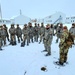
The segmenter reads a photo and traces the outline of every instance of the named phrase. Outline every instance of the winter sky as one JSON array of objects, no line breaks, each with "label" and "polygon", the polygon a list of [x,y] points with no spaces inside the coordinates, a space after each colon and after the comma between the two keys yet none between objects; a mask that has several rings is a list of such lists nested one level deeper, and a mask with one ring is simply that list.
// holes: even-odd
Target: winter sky
[{"label": "winter sky", "polygon": [[59,11],[64,13],[68,16],[74,16],[75,14],[75,0],[0,0],[1,7],[2,11],[2,14],[3,18],[11,18],[12,16],[19,15],[20,11],[21,8],[21,10],[23,15],[27,16],[31,18],[43,18],[52,14]]}]

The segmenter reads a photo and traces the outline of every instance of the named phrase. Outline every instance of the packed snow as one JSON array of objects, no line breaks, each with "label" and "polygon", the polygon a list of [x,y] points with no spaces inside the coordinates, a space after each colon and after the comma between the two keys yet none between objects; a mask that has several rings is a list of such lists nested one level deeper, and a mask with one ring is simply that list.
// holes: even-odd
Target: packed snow
[{"label": "packed snow", "polygon": [[[74,58],[75,50],[75,45],[71,48],[69,50],[68,57],[68,61],[67,59],[68,64],[64,64],[66,65],[62,67],[63,66],[58,66],[53,63],[54,61],[58,61],[59,57],[59,43],[55,43],[56,41],[56,36],[54,36],[53,39],[51,47],[51,56],[45,56],[46,52],[42,52],[44,49],[44,45],[42,41],[40,44],[38,42],[30,43],[29,46],[25,45],[25,47],[21,47],[20,45],[22,44],[17,42],[17,45],[15,46],[8,45],[9,43],[7,40],[7,46],[5,46],[3,47],[3,51],[0,51],[0,75],[75,75],[75,56]],[[46,71],[42,71],[41,68],[42,67],[46,67],[47,70]],[[71,26],[71,25],[67,25],[69,29]],[[9,24],[8,27],[10,27]]]}]

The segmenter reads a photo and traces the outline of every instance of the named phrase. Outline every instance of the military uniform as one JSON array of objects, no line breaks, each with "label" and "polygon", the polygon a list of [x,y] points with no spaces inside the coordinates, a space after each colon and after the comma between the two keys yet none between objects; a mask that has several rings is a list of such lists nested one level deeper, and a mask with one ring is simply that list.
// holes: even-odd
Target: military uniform
[{"label": "military uniform", "polygon": [[27,25],[25,23],[23,30],[22,28],[23,40],[23,42],[25,45],[27,40],[27,45],[29,45],[29,34],[28,36],[29,33]]},{"label": "military uniform", "polygon": [[30,24],[29,22],[28,27],[29,35],[28,33],[29,38],[29,42],[30,44],[30,39],[33,44],[33,39],[34,33],[34,29],[31,23]]},{"label": "military uniform", "polygon": [[15,45],[16,45],[16,35],[15,37],[16,33],[16,30],[13,23],[12,25],[11,23],[11,28],[9,29],[10,37],[10,44]]},{"label": "military uniform", "polygon": [[38,39],[40,35],[40,27],[38,23]]},{"label": "military uniform", "polygon": [[2,38],[0,33],[0,50],[2,50]]},{"label": "military uniform", "polygon": [[43,37],[45,33],[45,28],[43,24],[44,23],[41,23],[40,32],[40,40],[39,44],[43,39]]},{"label": "military uniform", "polygon": [[50,37],[51,43],[52,43],[54,32],[54,28],[52,24],[51,23],[50,30]]},{"label": "military uniform", "polygon": [[47,52],[46,56],[51,55],[51,35],[52,37],[48,24],[45,29],[44,39],[43,37],[44,41],[45,52],[47,49],[48,54]]},{"label": "military uniform", "polygon": [[61,36],[59,46],[60,50],[59,59],[59,64],[63,65],[67,60],[68,50],[69,50],[69,46],[66,45],[68,44],[64,41],[68,38],[69,34],[68,30],[66,26],[63,27],[63,32]]},{"label": "military uniform", "polygon": [[71,29],[70,27],[69,31],[74,38],[75,41],[75,27],[73,22]]},{"label": "military uniform", "polygon": [[37,42],[38,42],[38,28],[36,23],[35,22],[34,31],[34,41]]},{"label": "military uniform", "polygon": [[20,38],[22,42],[22,31],[20,27],[19,28],[19,24],[17,24],[16,33],[17,39],[18,37],[18,41],[20,44]]},{"label": "military uniform", "polygon": [[63,29],[63,25],[61,23],[60,26],[57,27],[56,31],[57,37],[56,42],[57,44],[59,39],[60,39]]},{"label": "military uniform", "polygon": [[3,25],[1,29],[2,32],[1,36],[2,38],[3,46],[7,45],[6,44],[6,32],[4,27]]},{"label": "military uniform", "polygon": [[2,41],[2,34],[1,25],[0,27],[0,50],[2,50],[2,44],[3,46]]},{"label": "military uniform", "polygon": [[9,38],[8,29],[4,23],[4,26],[3,24],[4,28],[7,40],[9,41]]}]

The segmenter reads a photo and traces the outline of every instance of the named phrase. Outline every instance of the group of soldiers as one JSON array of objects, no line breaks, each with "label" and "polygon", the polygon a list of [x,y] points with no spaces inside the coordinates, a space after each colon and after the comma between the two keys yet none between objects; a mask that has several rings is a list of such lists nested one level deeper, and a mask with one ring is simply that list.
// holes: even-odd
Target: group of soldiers
[{"label": "group of soldiers", "polygon": [[[32,26],[32,23],[29,22],[28,24],[24,24],[23,28],[21,29],[21,27],[19,26],[19,24],[16,25],[16,28],[14,24],[11,24],[9,30],[6,25],[4,24],[0,26],[0,49],[1,49],[1,47],[6,45],[6,42],[8,40],[10,42],[10,45],[16,45],[17,44],[17,39],[19,44],[21,42],[22,45],[22,47],[23,45],[29,45],[30,42],[34,43],[33,42],[38,42],[38,38],[40,37],[41,38],[39,42],[39,44],[42,41],[43,38],[42,38],[43,37],[42,34],[44,33],[45,30],[45,28],[43,23],[41,23],[41,26],[39,24],[36,23],[34,24],[34,27]],[[17,38],[16,38],[17,37]],[[22,41],[22,42],[21,41]]]},{"label": "group of soldiers", "polygon": [[[59,62],[62,66],[67,60],[67,55],[69,47],[67,45],[65,41],[65,37],[66,39],[69,35],[68,33],[70,32],[75,39],[75,24],[73,23],[71,28],[68,30],[68,29],[65,25],[65,28],[62,23],[58,23],[57,25],[49,24],[48,23],[45,27],[43,22],[42,24],[41,22],[41,25],[36,23],[35,23],[33,27],[32,23],[29,22],[28,24],[24,24],[24,27],[21,29],[18,23],[16,26],[16,28],[14,24],[11,24],[11,27],[8,29],[6,25],[4,23],[1,27],[0,25],[0,50],[2,50],[2,46],[5,46],[6,44],[6,38],[9,42],[9,45],[16,45],[18,40],[18,43],[21,43],[21,47],[24,47],[25,45],[29,46],[29,43],[33,42],[31,43],[38,42],[40,44],[42,42],[43,42],[45,50],[43,50],[43,52],[45,51],[47,52],[46,56],[52,55],[51,54],[51,46],[53,38],[53,36],[57,35],[55,36],[57,36],[56,42],[57,44],[60,38],[59,46],[60,50],[59,54],[60,52],[59,61]],[[74,42],[73,43],[74,45]]]},{"label": "group of soldiers", "polygon": [[[33,27],[31,23],[29,23],[27,24],[29,25],[25,24],[22,30],[19,25],[20,24],[15,25],[18,27],[15,28],[14,24],[11,24],[11,27],[8,29],[4,23],[1,27],[0,25],[0,38],[1,42],[0,49],[1,47],[6,45],[6,37],[7,39],[10,43],[10,45],[16,45],[17,44],[16,41],[17,41],[16,38],[17,35],[18,43],[20,43],[20,41],[23,41],[25,44],[27,39],[27,45],[29,45],[31,39],[31,42],[33,42],[33,35],[35,37],[35,41],[38,41],[38,34],[39,36],[38,32],[38,28],[35,23],[35,27]],[[38,24],[38,26],[39,26],[39,25]],[[10,39],[9,40],[9,38],[10,38]]]}]

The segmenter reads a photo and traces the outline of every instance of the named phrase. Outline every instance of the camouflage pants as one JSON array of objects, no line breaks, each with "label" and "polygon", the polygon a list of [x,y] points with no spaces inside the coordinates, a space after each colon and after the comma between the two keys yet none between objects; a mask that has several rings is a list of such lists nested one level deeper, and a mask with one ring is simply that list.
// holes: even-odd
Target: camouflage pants
[{"label": "camouflage pants", "polygon": [[12,41],[16,41],[16,39],[15,35],[10,35],[11,42]]},{"label": "camouflage pants", "polygon": [[9,42],[9,35],[10,34],[6,33],[6,37]]},{"label": "camouflage pants", "polygon": [[51,35],[50,38],[50,43],[52,43],[53,37],[53,35]]},{"label": "camouflage pants", "polygon": [[20,42],[20,38],[22,42],[22,35],[17,35],[18,42]]},{"label": "camouflage pants", "polygon": [[44,43],[45,51],[46,49],[48,53],[51,54],[51,44],[50,40],[45,40],[44,38]]},{"label": "camouflage pants", "polygon": [[40,33],[38,31],[38,39],[40,37]]},{"label": "camouflage pants", "polygon": [[37,43],[38,41],[38,35],[34,35],[34,39]]},{"label": "camouflage pants", "polygon": [[43,39],[43,43],[44,42],[43,38],[43,34],[41,34],[40,37],[40,43]]},{"label": "camouflage pants", "polygon": [[31,39],[32,44],[33,42],[33,34],[29,34],[29,44]]},{"label": "camouflage pants", "polygon": [[2,35],[2,39],[3,45],[6,45],[6,36],[4,35]]},{"label": "camouflage pants", "polygon": [[57,34],[56,44],[57,43],[58,43],[59,40],[61,36],[61,34]]},{"label": "camouflage pants", "polygon": [[61,48],[60,46],[60,51],[59,62],[63,63],[67,61],[68,49],[70,49],[66,46],[62,46]]},{"label": "camouflage pants", "polygon": [[28,35],[24,35],[23,37],[23,41],[25,44],[27,40],[27,45],[29,45],[29,36]]},{"label": "camouflage pants", "polygon": [[2,38],[0,38],[0,49],[2,46]]}]

